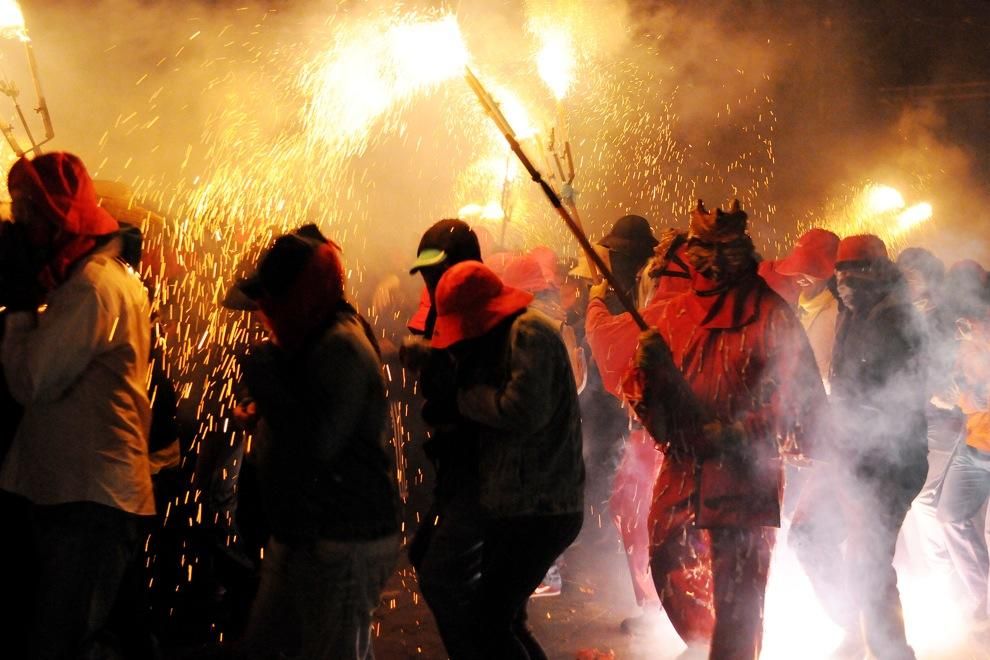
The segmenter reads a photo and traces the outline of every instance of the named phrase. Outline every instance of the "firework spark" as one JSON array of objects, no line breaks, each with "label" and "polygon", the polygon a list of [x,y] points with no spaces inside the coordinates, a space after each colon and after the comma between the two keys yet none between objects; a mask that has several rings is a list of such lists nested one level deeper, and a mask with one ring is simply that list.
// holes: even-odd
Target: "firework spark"
[{"label": "firework spark", "polygon": [[572,84],[575,72],[575,56],[573,40],[570,34],[560,26],[546,28],[540,32],[538,36],[542,45],[536,56],[537,68],[540,76],[559,102],[564,98]]}]

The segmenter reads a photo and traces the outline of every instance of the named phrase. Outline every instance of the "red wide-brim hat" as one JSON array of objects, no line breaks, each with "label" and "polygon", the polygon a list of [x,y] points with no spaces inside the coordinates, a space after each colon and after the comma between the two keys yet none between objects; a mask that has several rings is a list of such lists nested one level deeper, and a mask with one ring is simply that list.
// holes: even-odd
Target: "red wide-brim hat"
[{"label": "red wide-brim hat", "polygon": [[530,293],[505,285],[491,269],[479,262],[467,261],[454,266],[445,273],[438,284],[436,294],[437,316],[431,343],[434,348],[444,349],[463,341],[481,337],[507,318],[526,309],[535,297]]},{"label": "red wide-brim hat", "polygon": [[813,228],[805,233],[799,238],[791,252],[777,264],[776,272],[780,274],[791,277],[801,275],[806,275],[819,279],[829,279],[834,273],[837,252],[840,241],[839,237],[831,231],[818,228]]}]

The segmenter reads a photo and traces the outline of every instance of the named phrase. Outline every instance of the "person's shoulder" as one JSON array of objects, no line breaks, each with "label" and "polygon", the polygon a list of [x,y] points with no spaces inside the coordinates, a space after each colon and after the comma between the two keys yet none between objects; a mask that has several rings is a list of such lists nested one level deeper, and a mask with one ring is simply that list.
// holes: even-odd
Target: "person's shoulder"
[{"label": "person's shoulder", "polygon": [[545,313],[531,306],[519,315],[512,324],[513,331],[516,333],[523,333],[531,335],[559,335],[561,322],[553,319]]},{"label": "person's shoulder", "polygon": [[107,309],[117,309],[123,301],[131,302],[146,299],[145,289],[136,273],[124,264],[116,263],[115,259],[98,253],[88,258],[76,268],[65,281],[54,290],[53,297],[65,300],[86,299],[94,299]]},{"label": "person's shoulder", "polygon": [[334,321],[326,328],[317,341],[315,346],[317,353],[331,359],[335,356],[350,355],[377,362],[377,355],[366,334],[364,328],[356,314],[348,312],[339,312]]}]

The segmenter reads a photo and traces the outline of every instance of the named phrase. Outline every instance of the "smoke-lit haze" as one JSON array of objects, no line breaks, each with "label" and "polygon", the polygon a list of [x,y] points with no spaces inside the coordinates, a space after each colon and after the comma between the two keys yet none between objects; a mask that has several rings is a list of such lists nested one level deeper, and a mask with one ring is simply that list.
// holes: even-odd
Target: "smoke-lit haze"
[{"label": "smoke-lit haze", "polygon": [[[462,0],[458,2],[255,1],[22,0],[57,137],[48,148],[77,152],[98,178],[118,180],[132,187],[146,206],[165,216],[166,247],[179,253],[185,272],[170,290],[186,299],[171,317],[184,357],[180,378],[201,379],[203,366],[220,364],[224,342],[236,343],[216,305],[238,264],[276,231],[314,220],[342,246],[352,286],[366,309],[374,284],[390,273],[403,278],[423,228],[470,206],[475,219],[513,248],[545,243],[574,258],[577,247],[514,160],[461,77],[449,24],[427,34],[407,29],[454,14],[470,65],[499,100],[518,132],[534,133],[525,148],[558,188],[561,183],[549,153],[550,130],[572,145],[579,210],[591,234],[599,237],[616,218],[632,211],[650,218],[655,228],[686,225],[688,210],[699,195],[712,206],[737,196],[748,211],[757,249],[771,258],[787,252],[799,230],[823,224],[841,233],[855,224],[850,210],[869,183],[895,186],[908,206],[925,202],[932,205],[933,221],[893,236],[897,248],[925,241],[948,263],[964,257],[990,260],[987,124],[977,142],[967,142],[951,122],[978,99],[912,100],[909,93],[878,91],[881,80],[900,87],[917,82],[868,60],[866,53],[887,54],[913,45],[872,46],[881,12],[864,17],[863,3],[600,0]],[[542,38],[556,30],[572,77],[560,99],[542,79],[537,62]],[[35,102],[18,43],[0,44],[0,75],[18,80],[26,109]],[[986,53],[961,69],[932,63],[925,85],[965,82]],[[986,3],[952,2],[953,12],[972,5],[977,28],[990,22]],[[767,648],[786,658],[787,645],[770,633]],[[770,595],[771,616],[787,617],[779,596]],[[218,346],[218,353],[190,360],[190,350]],[[14,122],[13,108],[0,96],[1,116]],[[921,55],[914,53],[903,66],[917,66]],[[230,376],[220,365],[210,377]]]}]

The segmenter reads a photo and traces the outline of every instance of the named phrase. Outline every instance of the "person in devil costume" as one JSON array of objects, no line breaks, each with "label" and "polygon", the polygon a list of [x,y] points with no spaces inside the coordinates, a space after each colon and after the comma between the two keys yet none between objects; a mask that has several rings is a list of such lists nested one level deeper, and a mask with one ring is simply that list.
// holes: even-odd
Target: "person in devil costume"
[{"label": "person in devil costume", "polygon": [[708,212],[700,201],[692,214],[686,252],[691,271],[691,289],[660,304],[650,318],[655,327],[642,335],[634,369],[627,376],[623,389],[646,427],[661,446],[665,456],[655,485],[650,518],[651,566],[656,588],[669,618],[682,638],[704,644],[710,640],[710,658],[751,660],[759,655],[762,642],[764,596],[775,532],[780,520],[782,458],[812,452],[826,396],[808,340],[792,309],[758,276],[753,243],[747,232],[747,217],[736,201],[729,211]]}]

